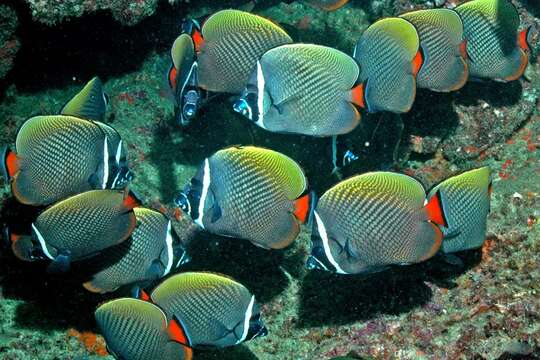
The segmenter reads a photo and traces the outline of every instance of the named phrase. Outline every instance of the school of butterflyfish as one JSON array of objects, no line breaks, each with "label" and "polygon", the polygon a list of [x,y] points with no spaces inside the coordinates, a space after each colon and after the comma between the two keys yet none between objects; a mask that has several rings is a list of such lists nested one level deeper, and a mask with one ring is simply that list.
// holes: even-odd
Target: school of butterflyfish
[{"label": "school of butterflyfish", "polygon": [[[106,293],[129,286],[134,297],[112,300],[98,307],[94,316],[112,354],[120,359],[192,359],[193,349],[231,346],[267,334],[256,299],[245,286],[226,276],[207,272],[177,272],[190,258],[166,214],[142,206],[142,201],[127,187],[134,177],[128,163],[127,145],[113,127],[103,122],[109,100],[96,76],[56,114],[31,117],[19,128],[13,151],[4,146],[2,174],[9,180],[13,197],[24,205],[44,207],[23,234],[8,233],[8,244],[16,257],[24,261],[49,261],[50,272],[68,272],[72,263],[92,259],[110,259],[82,285],[91,292]],[[221,10],[202,21],[188,20],[171,48],[172,64],[167,74],[174,97],[175,117],[182,126],[190,123],[213,92],[237,94],[232,109],[268,131],[326,137],[348,133],[358,125],[362,111],[406,113],[413,104],[417,87],[440,92],[456,91],[470,79],[512,81],[521,77],[529,61],[528,30],[519,31],[519,15],[509,0],[472,0],[452,9],[421,10],[374,22],[360,37],[351,56],[331,47],[297,43],[278,25],[258,15],[235,10]],[[430,189],[411,176],[394,172],[378,171],[360,174],[341,181],[318,198],[296,160],[270,149],[253,146],[233,146],[219,150],[205,159],[191,180],[173,201],[201,230],[212,234],[246,240],[265,249],[284,249],[296,239],[303,223],[311,223],[311,251],[306,260],[306,267],[343,274],[374,273],[388,268],[422,262],[438,254],[447,254],[481,247],[485,238],[491,191],[490,169],[486,167],[472,169],[446,179]],[[347,1],[311,1],[313,5],[332,11]],[[144,288],[173,273],[147,293]]]}]

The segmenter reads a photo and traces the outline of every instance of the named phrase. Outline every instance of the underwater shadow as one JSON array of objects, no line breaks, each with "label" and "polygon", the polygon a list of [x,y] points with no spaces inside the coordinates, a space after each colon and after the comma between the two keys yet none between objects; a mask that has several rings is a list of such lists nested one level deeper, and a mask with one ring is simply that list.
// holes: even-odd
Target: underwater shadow
[{"label": "underwater shadow", "polygon": [[464,87],[457,92],[455,97],[456,103],[460,105],[471,106],[477,105],[481,99],[482,100],[495,107],[508,106],[517,104],[521,99],[522,91],[523,89],[520,81],[514,81],[505,83],[494,81],[468,81]]},{"label": "underwater shadow", "polygon": [[303,280],[300,297],[299,326],[304,328],[325,325],[341,325],[374,318],[379,314],[397,315],[427,303],[432,295],[431,289],[424,283],[421,276],[414,267],[394,269],[368,276],[364,275],[352,275],[346,276],[321,272],[310,272]]},{"label": "underwater shadow", "polygon": [[[210,156],[218,150],[235,145],[252,145],[269,148],[289,156],[299,163],[304,170],[312,188],[317,189],[326,189],[335,180],[331,174],[332,169],[331,158],[331,138],[319,138],[289,134],[279,134],[270,132],[260,128],[230,109],[230,103],[228,96],[220,96],[215,102],[206,106],[199,116],[188,127],[180,127],[172,117],[155,127],[152,137],[151,151],[144,157],[154,165],[158,172],[159,182],[159,192],[162,199],[173,199],[195,173],[197,169],[193,169],[191,174],[178,174],[175,170],[178,165],[200,166],[206,157]],[[179,176],[186,178],[184,183],[180,182]],[[228,111],[223,107],[229,107]]]},{"label": "underwater shadow", "polygon": [[398,315],[428,304],[432,296],[432,290],[425,282],[433,283],[437,286],[449,289],[456,287],[454,279],[478,265],[481,259],[481,250],[463,252],[456,254],[463,263],[458,265],[453,265],[444,260],[443,256],[439,255],[423,263],[409,266],[397,266],[380,273],[360,275],[349,275],[345,276],[323,272],[311,272],[304,278],[301,290],[300,309],[298,316],[300,320],[299,326],[304,328],[325,325],[341,325],[376,318],[379,314]]},{"label": "underwater shadow", "polygon": [[258,359],[246,346],[242,345],[237,346],[218,350],[195,351],[194,357],[199,360],[256,360]]},{"label": "underwater shadow", "polygon": [[446,93],[440,93],[419,89],[413,107],[409,113],[402,115],[405,127],[402,141],[408,143],[407,139],[409,135],[428,136],[435,136],[443,139],[452,134],[459,125],[459,118],[454,109],[454,94]]},{"label": "underwater shadow", "polygon": [[188,251],[193,260],[181,267],[181,271],[204,271],[220,273],[231,277],[246,286],[255,296],[260,303],[266,303],[283,291],[288,285],[288,279],[280,268],[284,260],[284,250],[266,250],[255,246],[246,240],[219,237],[201,231],[191,240]]},{"label": "underwater shadow", "polygon": [[96,75],[105,80],[112,77],[138,70],[145,59],[154,51],[163,52],[167,51],[179,32],[179,22],[183,15],[177,11],[172,11],[170,6],[161,1],[154,15],[133,26],[125,26],[113,18],[108,11],[98,11],[79,18],[70,19],[54,26],[49,26],[33,21],[28,6],[19,3],[15,4],[20,20],[18,35],[22,45],[18,52],[14,67],[4,82],[8,84],[14,83],[20,91],[29,93],[42,91],[44,86],[48,88],[60,88],[73,84],[74,79],[88,79]]},{"label": "underwater shadow", "polygon": [[91,293],[82,288],[82,279],[78,279],[73,270],[63,275],[52,275],[47,273],[46,269],[48,264],[44,262],[28,263],[21,261],[9,254],[3,254],[0,265],[2,276],[0,283],[4,298],[21,300],[25,301],[17,306],[15,321],[16,326],[29,329],[50,330],[60,330],[72,327],[81,330],[95,330],[94,312],[97,306],[107,298],[103,296]]},{"label": "underwater shadow", "polygon": [[482,249],[474,249],[456,253],[446,256],[439,253],[436,256],[422,264],[422,268],[426,275],[426,280],[433,283],[439,287],[451,289],[457,286],[454,280],[458,277],[480,264],[482,257]]},{"label": "underwater shadow", "polygon": [[[44,261],[34,262],[25,262],[18,259],[13,255],[10,247],[10,241],[4,234],[0,248],[0,287],[3,298],[21,300],[25,301],[17,306],[15,322],[17,326],[33,329],[53,330],[74,327],[81,330],[91,330],[95,329],[94,311],[98,304],[105,300],[104,296],[89,293],[82,286],[84,279],[88,274],[87,270],[77,264],[73,264],[71,271],[65,274],[53,275],[47,273],[48,262]],[[23,205],[10,197],[3,200],[0,212],[0,225],[4,228],[8,226],[12,234],[28,235],[30,231],[30,225],[43,208]]]}]

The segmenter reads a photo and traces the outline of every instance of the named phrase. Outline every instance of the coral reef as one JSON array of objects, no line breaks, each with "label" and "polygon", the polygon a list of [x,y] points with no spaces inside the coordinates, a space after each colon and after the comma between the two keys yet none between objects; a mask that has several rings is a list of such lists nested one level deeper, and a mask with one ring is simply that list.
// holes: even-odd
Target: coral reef
[{"label": "coral reef", "polygon": [[4,78],[9,71],[10,71],[14,64],[15,57],[20,46],[20,42],[15,34],[18,24],[18,17],[15,11],[11,6],[4,4],[0,4],[0,79]]},{"label": "coral reef", "polygon": [[26,0],[31,10],[32,15],[34,19],[49,25],[54,25],[68,18],[79,17],[86,13],[93,12],[99,10],[110,10],[114,18],[126,25],[132,25],[153,14],[157,6],[158,0],[140,0],[136,1],[126,0],[68,0],[64,1],[48,0]]}]

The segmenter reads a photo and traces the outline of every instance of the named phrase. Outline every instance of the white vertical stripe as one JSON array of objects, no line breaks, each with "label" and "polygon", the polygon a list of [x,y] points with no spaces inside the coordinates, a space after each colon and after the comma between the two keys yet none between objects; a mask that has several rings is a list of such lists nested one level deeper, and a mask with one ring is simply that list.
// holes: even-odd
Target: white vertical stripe
[{"label": "white vertical stripe", "polygon": [[103,155],[104,153],[103,160],[103,176],[102,189],[106,189],[109,173],[109,167],[108,160],[109,156],[108,149],[108,140],[106,135],[105,137],[104,142],[104,146]]},{"label": "white vertical stripe", "polygon": [[163,276],[166,276],[170,272],[172,267],[174,254],[173,250],[172,225],[170,219],[168,222],[167,228],[166,239],[167,254],[168,258],[167,263]]},{"label": "white vertical stripe", "polygon": [[42,235],[33,223],[31,225],[33,230],[37,237],[40,244],[41,248],[43,252],[49,259],[54,260],[54,259],[51,255],[48,250],[44,239]]},{"label": "white vertical stripe", "polygon": [[115,160],[116,158],[116,163],[119,165],[121,155],[122,145],[122,140],[120,140],[118,144],[118,146],[116,151]]},{"label": "white vertical stripe", "polygon": [[330,263],[333,265],[337,273],[343,274],[347,274],[339,265],[332,256],[328,241],[329,243],[327,232],[324,223],[315,210],[314,213],[317,225],[318,232],[321,237],[325,254]]},{"label": "white vertical stripe", "polygon": [[250,320],[252,316],[253,306],[254,306],[255,298],[253,294],[250,301],[250,302],[246,310],[244,320],[244,324],[242,336],[236,343],[237,344],[238,344],[245,340],[248,334]]},{"label": "white vertical stripe", "polygon": [[264,101],[264,93],[265,83],[264,76],[261,65],[259,61],[257,61],[257,87],[258,91],[257,100],[257,109],[258,117],[256,123],[259,126],[264,129],[266,129],[264,125],[264,107],[263,109]]},{"label": "white vertical stripe", "polygon": [[210,173],[209,162],[208,158],[205,159],[203,175],[203,186],[200,200],[199,205],[198,214],[198,218],[194,222],[204,229],[203,219],[204,213],[204,208],[206,197],[207,197],[210,184]]}]

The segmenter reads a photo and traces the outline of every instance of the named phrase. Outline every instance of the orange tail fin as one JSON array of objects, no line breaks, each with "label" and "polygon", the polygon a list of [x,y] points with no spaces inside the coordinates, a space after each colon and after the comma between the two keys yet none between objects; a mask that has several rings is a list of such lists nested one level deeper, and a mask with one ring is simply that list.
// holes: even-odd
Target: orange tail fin
[{"label": "orange tail fin", "polygon": [[424,60],[423,56],[422,51],[423,50],[419,49],[412,61],[412,67],[413,75],[416,76],[420,70],[423,64]]},{"label": "orange tail fin", "polygon": [[171,65],[171,66],[168,73],[168,80],[170,88],[174,91],[176,91],[176,83],[177,69],[173,66],[175,65]]},{"label": "orange tail fin", "polygon": [[518,35],[518,46],[525,51],[528,52],[530,51],[530,46],[528,41],[528,37],[531,29],[531,26],[530,26],[525,29],[521,31]]},{"label": "orange tail fin", "polygon": [[327,5],[319,6],[323,9],[327,11],[334,11],[340,8],[346,4],[349,0],[339,0],[334,3]]},{"label": "orange tail fin", "polygon": [[132,290],[133,291],[132,296],[140,300],[148,302],[152,302],[150,295],[143,289],[138,287],[137,287]]},{"label": "orange tail fin", "polygon": [[167,330],[170,338],[174,341],[184,346],[184,355],[185,355],[184,359],[189,360],[193,358],[193,352],[191,348],[191,342],[180,320],[174,315],[173,318],[169,323]]},{"label": "orange tail fin", "polygon": [[312,198],[313,194],[311,192],[306,194],[295,200],[294,205],[294,214],[297,219],[302,223],[306,222],[309,216],[311,205]]},{"label": "orange tail fin", "polygon": [[7,146],[3,148],[3,157],[2,172],[7,181],[14,177],[16,173],[20,170],[19,160],[16,153],[11,151]]},{"label": "orange tail fin", "polygon": [[442,201],[440,197],[440,191],[437,191],[431,198],[425,207],[429,218],[432,222],[442,226],[448,227],[448,226],[442,205]]},{"label": "orange tail fin", "polygon": [[200,31],[195,30],[192,35],[192,38],[194,45],[195,50],[198,54],[201,50],[202,45],[203,47],[204,41],[204,40]]},{"label": "orange tail fin", "polygon": [[123,203],[126,209],[130,210],[134,208],[142,205],[142,203],[140,199],[134,192],[130,190],[126,190],[124,199]]},{"label": "orange tail fin", "polygon": [[360,107],[365,109],[366,108],[365,101],[365,85],[366,84],[362,83],[352,89],[352,103]]}]

